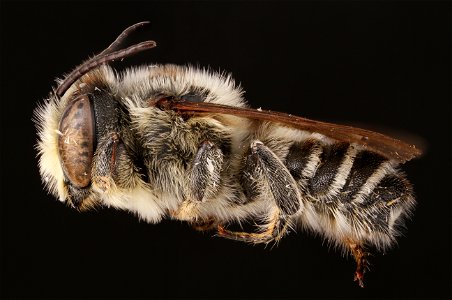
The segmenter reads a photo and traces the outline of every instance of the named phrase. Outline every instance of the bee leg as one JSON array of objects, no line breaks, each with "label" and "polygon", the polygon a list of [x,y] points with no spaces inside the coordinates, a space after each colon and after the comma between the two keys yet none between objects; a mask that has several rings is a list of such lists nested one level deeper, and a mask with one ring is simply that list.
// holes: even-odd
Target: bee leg
[{"label": "bee leg", "polygon": [[348,241],[347,243],[351,251],[351,252],[355,259],[357,265],[354,277],[354,281],[357,281],[360,287],[364,288],[364,274],[367,270],[369,265],[368,262],[367,258],[369,255],[369,253],[365,251],[364,247],[360,244],[352,241]]},{"label": "bee leg", "polygon": [[107,138],[99,143],[103,146],[98,148],[102,150],[97,152],[98,159],[93,170],[97,170],[92,174],[92,185],[93,189],[99,192],[105,193],[114,188],[115,184],[116,184],[115,180],[119,180],[116,169],[118,164],[119,158],[124,152],[124,146],[120,138],[119,134],[115,132],[111,132]]},{"label": "bee leg", "polygon": [[287,228],[288,224],[288,218],[281,218],[280,213],[276,208],[270,215],[270,219],[268,223],[263,226],[263,231],[255,233],[243,232],[232,231],[227,229],[222,225],[217,225],[217,235],[221,237],[238,241],[246,242],[255,244],[264,243],[269,243],[273,241],[278,241],[284,234]]},{"label": "bee leg", "polygon": [[223,153],[215,144],[209,141],[204,141],[200,146],[196,155],[193,161],[189,177],[191,195],[190,199],[199,202],[203,202],[215,196],[220,187],[221,172],[223,161]]},{"label": "bee leg", "polygon": [[301,208],[301,195],[296,182],[285,165],[283,163],[273,152],[260,141],[254,141],[251,146],[251,155],[256,157],[256,167],[261,169],[262,178],[264,182],[268,187],[272,194],[276,204],[280,211],[282,216],[291,216],[298,212]]},{"label": "bee leg", "polygon": [[212,230],[216,227],[216,223],[215,219],[212,218],[205,221],[200,222],[196,222],[192,224],[193,229],[194,229],[198,231],[205,231]]},{"label": "bee leg", "polygon": [[266,243],[274,240],[278,241],[283,236],[290,224],[290,218],[301,209],[301,196],[296,182],[288,170],[278,157],[267,147],[261,141],[254,141],[251,145],[251,152],[246,159],[244,174],[249,174],[258,178],[249,178],[243,181],[245,193],[258,197],[257,193],[261,193],[268,189],[275,202],[276,206],[270,214],[269,219],[262,232],[256,233],[236,232],[230,231],[221,226],[218,226],[218,232],[219,236],[237,240],[255,243]]}]

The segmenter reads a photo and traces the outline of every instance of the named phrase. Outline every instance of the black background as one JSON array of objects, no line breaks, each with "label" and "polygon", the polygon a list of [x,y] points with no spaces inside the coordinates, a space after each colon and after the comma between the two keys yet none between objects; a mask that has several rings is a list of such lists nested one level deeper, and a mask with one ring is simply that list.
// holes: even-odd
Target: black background
[{"label": "black background", "polygon": [[[1,286],[1,296],[7,298],[392,298],[451,298],[451,92],[450,2],[391,2],[174,2],[1,2]],[[395,248],[384,255],[376,253],[363,290],[353,282],[354,262],[328,246],[319,238],[303,232],[289,235],[276,247],[251,246],[196,232],[184,223],[166,221],[151,226],[124,212],[107,209],[79,214],[45,193],[39,178],[35,149],[36,133],[31,118],[38,101],[46,97],[57,76],[69,71],[87,57],[102,50],[127,26],[142,20],[151,20],[151,27],[137,34],[136,40],[155,39],[160,46],[156,49],[115,64],[118,69],[132,64],[153,63],[193,64],[231,72],[246,90],[246,97],[252,106],[282,111],[322,120],[354,124],[363,124],[409,138],[427,146],[425,156],[406,164],[404,168],[414,185],[419,203],[413,219],[407,222],[408,229]]]}]

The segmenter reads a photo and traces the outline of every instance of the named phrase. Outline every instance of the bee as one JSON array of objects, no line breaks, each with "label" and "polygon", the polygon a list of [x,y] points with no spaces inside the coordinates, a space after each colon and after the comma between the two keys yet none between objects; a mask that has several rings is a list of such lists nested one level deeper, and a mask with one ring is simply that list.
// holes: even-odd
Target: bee
[{"label": "bee", "polygon": [[[155,41],[146,41],[124,48],[124,41],[130,34],[149,22],[142,22],[126,28],[108,48],[79,66],[61,80],[45,102],[36,109],[35,116],[39,138],[37,145],[40,173],[48,191],[69,205],[80,210],[104,206],[130,211],[149,223],[156,223],[165,218],[186,221],[199,230],[212,230],[221,237],[255,244],[277,242],[297,226],[318,234],[353,256],[357,264],[355,279],[363,287],[363,275],[368,268],[369,249],[386,250],[395,243],[404,219],[412,214],[415,203],[412,186],[397,166],[420,155],[421,151],[414,146],[381,134],[358,128],[316,121],[288,114],[249,108],[243,97],[243,93],[230,76],[188,66],[166,65],[150,65],[130,68],[117,73],[107,63],[125,58],[156,46]],[[233,230],[231,226],[249,220],[256,223],[251,230]]]}]

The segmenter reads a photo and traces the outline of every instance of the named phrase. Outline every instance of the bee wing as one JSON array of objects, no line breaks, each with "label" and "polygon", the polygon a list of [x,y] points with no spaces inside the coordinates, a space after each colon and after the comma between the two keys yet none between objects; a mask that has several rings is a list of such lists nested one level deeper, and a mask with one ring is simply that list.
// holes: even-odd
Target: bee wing
[{"label": "bee wing", "polygon": [[355,127],[312,120],[294,115],[266,110],[246,108],[242,107],[235,107],[206,102],[193,102],[182,100],[175,101],[171,100],[167,100],[163,105],[166,109],[171,109],[185,114],[194,115],[223,114],[264,121],[274,122],[279,124],[297,129],[313,132],[317,132],[333,139],[345,142],[358,144],[367,149],[399,162],[403,163],[421,155],[421,150],[415,146],[379,133]]}]

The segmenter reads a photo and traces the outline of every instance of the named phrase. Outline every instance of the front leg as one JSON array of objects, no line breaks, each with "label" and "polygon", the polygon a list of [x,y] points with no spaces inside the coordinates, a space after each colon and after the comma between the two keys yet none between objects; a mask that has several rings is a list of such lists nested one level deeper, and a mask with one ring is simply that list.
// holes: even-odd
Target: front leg
[{"label": "front leg", "polygon": [[[218,226],[218,235],[227,238],[254,243],[267,243],[274,240],[278,240],[283,236],[290,224],[290,217],[302,209],[301,196],[297,184],[288,170],[279,158],[267,147],[261,141],[254,141],[251,145],[251,153],[247,156],[243,173],[245,175],[242,181],[243,188],[248,197],[257,198],[261,198],[267,196],[273,198],[274,202],[274,207],[270,210],[265,224],[259,233],[234,232],[226,229],[222,226]],[[270,190],[270,193],[265,192]]]}]

